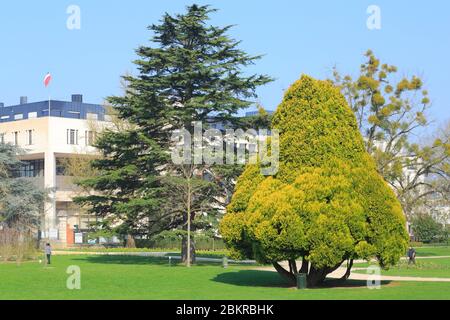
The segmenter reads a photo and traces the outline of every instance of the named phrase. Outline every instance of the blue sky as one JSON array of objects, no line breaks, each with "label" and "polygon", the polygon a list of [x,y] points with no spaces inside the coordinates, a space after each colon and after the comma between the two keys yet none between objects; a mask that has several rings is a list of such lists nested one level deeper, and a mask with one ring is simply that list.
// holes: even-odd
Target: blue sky
[{"label": "blue sky", "polygon": [[[275,82],[258,90],[259,102],[268,109],[275,109],[281,100],[284,90],[304,72],[321,79],[331,76],[331,69],[335,65],[344,73],[357,74],[359,66],[363,61],[363,53],[370,48],[385,62],[397,65],[401,75],[422,75],[433,102],[431,117],[441,124],[449,118],[450,98],[449,92],[450,58],[450,2],[437,0],[423,1],[399,0],[394,1],[366,0],[327,1],[280,0],[274,1],[252,0],[195,1],[200,4],[209,4],[220,10],[212,16],[212,23],[216,25],[237,24],[230,33],[235,38],[243,41],[242,48],[252,54],[265,54],[264,58],[251,68],[249,72],[265,73],[277,78]],[[157,22],[164,12],[175,13],[181,12],[193,1],[173,0],[168,1],[144,0],[114,1],[107,0],[37,1],[14,0],[0,2],[0,101],[8,105],[17,104],[21,95],[29,96],[29,102],[48,99],[49,92],[42,85],[43,76],[50,70],[54,78],[50,91],[53,99],[68,99],[72,93],[83,93],[87,102],[101,103],[107,96],[120,93],[119,76],[125,72],[133,72],[134,48],[147,43],[152,34],[145,27]],[[373,3],[381,8],[381,30],[370,30],[366,27],[367,7]],[[67,7],[74,4],[81,8],[81,30],[70,30],[66,29]]]}]

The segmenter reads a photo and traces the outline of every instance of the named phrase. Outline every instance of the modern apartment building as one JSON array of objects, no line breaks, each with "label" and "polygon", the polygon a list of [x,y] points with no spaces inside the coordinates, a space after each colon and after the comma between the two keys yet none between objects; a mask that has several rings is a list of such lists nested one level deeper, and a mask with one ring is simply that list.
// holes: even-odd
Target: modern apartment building
[{"label": "modern apartment building", "polygon": [[75,233],[87,227],[90,217],[82,215],[81,211],[73,205],[72,199],[76,192],[76,188],[71,181],[71,177],[66,176],[64,164],[68,162],[63,160],[82,154],[88,156],[96,153],[92,146],[97,132],[107,125],[107,119],[104,106],[84,103],[82,95],[75,94],[70,101],[43,101],[29,104],[26,97],[21,97],[20,104],[6,107],[0,102],[0,142],[15,144],[26,152],[20,157],[24,164],[16,176],[28,178],[41,188],[45,188],[49,193],[49,199],[46,203],[40,228],[42,237],[63,246],[75,243]]}]

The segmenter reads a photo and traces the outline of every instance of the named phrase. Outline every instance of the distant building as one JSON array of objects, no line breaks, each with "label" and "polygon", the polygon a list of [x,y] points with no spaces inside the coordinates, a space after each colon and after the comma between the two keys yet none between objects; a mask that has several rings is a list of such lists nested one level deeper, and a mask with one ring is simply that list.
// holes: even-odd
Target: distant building
[{"label": "distant building", "polygon": [[24,149],[26,153],[19,158],[25,163],[21,170],[15,173],[19,177],[28,178],[41,188],[50,190],[49,199],[46,203],[41,226],[41,235],[56,244],[69,245],[75,243],[75,231],[88,227],[88,222],[91,217],[83,216],[77,208],[71,204],[76,187],[71,183],[71,177],[65,177],[64,163],[63,159],[69,158],[81,154],[89,155],[95,153],[96,149],[92,145],[95,139],[98,128],[102,128],[107,125],[108,118],[102,105],[83,103],[83,95],[75,94],[70,101],[44,101],[29,103],[26,97],[21,97],[20,104],[6,107],[0,102],[0,142],[16,145]]},{"label": "distant building", "polygon": [[[421,205],[417,206],[410,212],[404,212],[405,216],[407,219],[406,225],[410,238],[414,240],[414,234],[410,218],[418,214],[429,214],[437,221],[445,226],[450,225],[450,208],[447,201],[443,201],[437,194],[429,194],[426,199],[426,202]],[[416,195],[424,194],[427,191],[425,186],[428,178],[427,176],[419,173],[421,163],[419,161],[418,165],[412,164],[403,168],[402,169],[402,173],[401,182],[397,181],[390,185],[394,192],[399,191],[396,189],[403,189],[401,184],[406,185],[413,181],[420,186],[415,188]],[[386,142],[382,141],[375,142],[375,147],[381,150],[386,150]],[[398,156],[408,157],[406,151],[404,149],[398,153]],[[410,158],[410,160],[414,160],[414,158]]]},{"label": "distant building", "polygon": [[[70,101],[61,101],[53,100],[28,103],[28,97],[21,97],[19,105],[7,106],[0,102],[0,143],[9,143],[18,146],[24,150],[26,154],[19,156],[24,164],[20,171],[13,173],[18,177],[27,178],[40,188],[49,190],[49,198],[46,202],[40,227],[41,237],[63,247],[82,242],[86,243],[87,239],[81,236],[82,232],[88,230],[89,224],[94,218],[90,215],[84,215],[80,209],[73,204],[73,197],[79,195],[79,191],[73,183],[73,177],[68,176],[64,167],[65,159],[81,155],[91,155],[96,154],[96,149],[92,146],[98,131],[106,127],[110,121],[103,105],[83,103],[83,96],[79,94],[74,94]],[[229,122],[215,121],[213,117],[208,121],[210,127],[222,131],[233,127]],[[237,146],[244,145],[249,148],[248,138],[237,141]],[[258,115],[258,111],[246,112],[246,117]]]},{"label": "distant building", "polygon": [[[245,115],[246,117],[250,117],[259,115],[259,111],[257,110],[255,111],[246,112]],[[266,112],[270,115],[274,114],[274,111],[270,111],[266,110]]]}]

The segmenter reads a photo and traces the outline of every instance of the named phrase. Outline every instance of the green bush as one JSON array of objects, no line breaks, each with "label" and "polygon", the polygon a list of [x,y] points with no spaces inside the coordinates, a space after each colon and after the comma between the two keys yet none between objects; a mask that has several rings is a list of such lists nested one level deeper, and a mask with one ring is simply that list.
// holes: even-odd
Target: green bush
[{"label": "green bush", "polygon": [[[150,240],[146,239],[135,239],[137,249],[138,248],[153,248],[170,249],[174,249],[181,250],[181,238],[167,238],[165,239]],[[203,251],[209,251],[224,250],[226,247],[222,239],[214,239],[210,237],[200,237],[195,237],[196,245],[196,250]]]},{"label": "green bush", "polygon": [[416,240],[426,243],[432,243],[437,242],[437,243],[446,241],[446,233],[443,226],[438,222],[430,215],[426,214],[422,214],[417,216],[412,219],[412,229]]},{"label": "green bush", "polygon": [[[302,272],[308,273],[308,285],[313,286],[323,281],[327,274],[339,267],[346,260],[375,257],[383,268],[394,265],[405,252],[409,239],[405,228],[406,224],[400,204],[391,189],[377,172],[374,161],[367,153],[353,113],[341,93],[327,81],[319,81],[307,76],[303,77],[290,87],[272,119],[272,128],[280,130],[280,166],[277,175],[268,177],[262,176],[258,165],[248,165],[238,181],[234,195],[220,226],[220,231],[233,256],[240,258],[254,258],[263,263],[273,263],[278,272],[294,284],[297,268],[295,260],[303,257]],[[291,268],[287,271],[277,262],[288,260]]]}]

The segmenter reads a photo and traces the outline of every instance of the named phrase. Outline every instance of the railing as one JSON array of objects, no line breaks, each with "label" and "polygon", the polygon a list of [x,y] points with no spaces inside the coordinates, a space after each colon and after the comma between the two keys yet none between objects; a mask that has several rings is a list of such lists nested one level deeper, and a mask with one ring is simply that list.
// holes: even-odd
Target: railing
[{"label": "railing", "polygon": [[80,190],[78,186],[77,187],[74,183],[75,178],[70,176],[57,176],[56,179],[56,189],[59,191],[78,191]]},{"label": "railing", "polygon": [[45,187],[45,182],[44,177],[25,177],[21,179],[24,179],[30,182],[38,188],[40,189],[44,189]]}]

